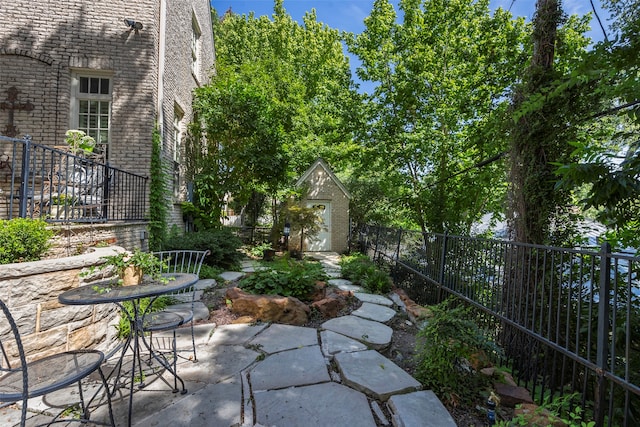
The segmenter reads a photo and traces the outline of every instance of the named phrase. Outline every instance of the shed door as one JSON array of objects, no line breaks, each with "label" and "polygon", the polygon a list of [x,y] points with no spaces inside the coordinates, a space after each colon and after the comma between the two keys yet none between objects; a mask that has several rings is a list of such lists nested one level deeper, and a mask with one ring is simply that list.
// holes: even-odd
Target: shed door
[{"label": "shed door", "polygon": [[318,212],[322,222],[320,231],[317,236],[311,238],[306,238],[307,246],[308,251],[331,251],[331,202],[326,201],[307,201],[307,207],[316,207],[320,208]]}]

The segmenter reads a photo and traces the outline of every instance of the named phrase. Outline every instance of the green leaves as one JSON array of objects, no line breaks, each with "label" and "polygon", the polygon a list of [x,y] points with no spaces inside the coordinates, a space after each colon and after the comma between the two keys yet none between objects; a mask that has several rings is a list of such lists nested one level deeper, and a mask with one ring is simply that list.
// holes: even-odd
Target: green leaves
[{"label": "green leaves", "polygon": [[[485,1],[456,0],[447,2],[410,0],[400,1],[402,21],[398,23],[396,12],[387,0],[376,0],[370,15],[365,21],[366,28],[363,33],[347,40],[349,50],[358,56],[363,65],[356,70],[361,78],[377,83],[374,93],[370,95],[365,113],[366,124],[357,136],[362,149],[355,169],[360,178],[353,184],[377,189],[376,204],[383,197],[393,209],[388,216],[397,218],[400,211],[407,211],[401,218],[431,231],[467,232],[471,224],[485,212],[496,209],[505,194],[498,183],[505,178],[495,163],[481,171],[473,170],[462,175],[456,173],[504,150],[506,142],[501,130],[504,98],[508,88],[516,79],[525,33],[523,20],[511,21],[510,15],[501,11],[492,16]],[[358,196],[361,192],[356,189],[352,192]]]},{"label": "green leaves", "polygon": [[225,197],[231,196],[236,203],[245,204],[254,193],[273,195],[293,185],[297,177],[320,155],[329,160],[340,155],[340,146],[348,144],[357,99],[352,89],[348,61],[343,53],[340,33],[318,22],[313,11],[304,16],[302,25],[296,22],[285,12],[282,0],[275,0],[273,18],[228,14],[214,21],[214,31],[216,35],[217,73],[209,84],[196,91],[195,109],[204,125],[207,146],[201,150],[201,162],[195,166],[196,192],[199,204],[209,207],[209,211],[219,213]]},{"label": "green leaves", "polygon": [[51,245],[49,241],[54,235],[53,231],[47,228],[47,223],[42,220],[36,220],[28,218],[16,218],[9,220],[0,220],[0,264],[6,264],[19,262],[36,261],[48,250]]},{"label": "green leaves", "polygon": [[257,271],[242,279],[239,284],[239,287],[248,292],[256,294],[264,294],[288,296],[295,297],[303,300],[309,297],[317,281],[325,280],[326,276],[321,266],[318,262],[296,261],[285,257],[269,264],[269,269]]}]

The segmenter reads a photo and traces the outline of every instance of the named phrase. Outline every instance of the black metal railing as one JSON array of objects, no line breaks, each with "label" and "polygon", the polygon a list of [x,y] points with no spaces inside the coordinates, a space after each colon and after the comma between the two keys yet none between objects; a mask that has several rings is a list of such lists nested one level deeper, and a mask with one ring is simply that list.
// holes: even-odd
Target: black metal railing
[{"label": "black metal railing", "polygon": [[545,396],[578,391],[586,416],[596,421],[596,426],[640,425],[640,257],[612,252],[606,243],[598,250],[558,248],[496,240],[435,234],[372,226],[366,226],[351,235],[357,236],[359,247],[375,260],[390,264],[395,284],[403,289],[418,302],[424,304],[438,303],[449,296],[454,296],[477,308],[485,328],[502,348],[520,383],[531,390],[540,403]]},{"label": "black metal railing", "polygon": [[17,139],[0,136],[0,189],[5,202],[0,208],[0,218],[10,219],[17,217],[39,218],[51,222],[89,222],[132,221],[143,220],[147,218],[146,202],[147,198],[147,178],[108,165],[82,155],[76,155],[63,149],[36,144],[28,137]]}]

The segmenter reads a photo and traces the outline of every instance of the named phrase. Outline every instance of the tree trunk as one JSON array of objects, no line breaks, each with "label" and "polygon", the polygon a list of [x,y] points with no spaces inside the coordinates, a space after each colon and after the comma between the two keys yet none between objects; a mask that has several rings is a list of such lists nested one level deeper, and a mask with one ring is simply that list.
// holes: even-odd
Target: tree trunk
[{"label": "tree trunk", "polygon": [[[552,127],[544,119],[545,113],[553,114],[553,111],[545,111],[543,106],[539,110],[523,114],[513,129],[510,158],[510,202],[509,213],[511,234],[514,241],[543,244],[549,235],[549,224],[554,213],[555,207],[553,172],[549,163],[556,160],[547,148],[551,138]],[[531,63],[524,76],[522,85],[516,90],[512,104],[514,112],[518,110],[531,94],[538,93],[553,80],[553,64],[557,31],[562,13],[559,0],[538,0],[534,19],[533,42],[534,48]]]},{"label": "tree trunk", "polygon": [[[524,113],[515,124],[511,132],[509,206],[508,216],[511,238],[519,243],[548,244],[551,237],[552,225],[561,205],[567,201],[561,199],[555,191],[555,177],[550,162],[557,161],[559,143],[555,135],[554,107],[546,102],[540,107]],[[524,75],[522,83],[515,91],[512,106],[514,112],[519,110],[532,95],[538,94],[555,79],[553,65],[557,32],[562,13],[559,0],[538,0],[534,19],[532,60]],[[545,257],[536,257],[536,248],[514,245],[507,248],[508,261],[503,299],[506,317],[512,319],[532,319],[531,312],[536,310],[536,302],[527,306],[516,301],[532,301],[543,270],[539,263]],[[533,379],[538,373],[539,354],[536,342],[512,326],[503,323],[501,341],[506,357],[513,361],[515,370],[525,379]]]}]

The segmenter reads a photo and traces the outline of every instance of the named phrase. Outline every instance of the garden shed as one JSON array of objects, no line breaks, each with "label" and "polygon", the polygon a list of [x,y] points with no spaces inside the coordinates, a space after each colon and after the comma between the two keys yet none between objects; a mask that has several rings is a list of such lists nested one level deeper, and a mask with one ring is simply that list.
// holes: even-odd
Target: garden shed
[{"label": "garden shed", "polygon": [[[345,187],[332,171],[328,164],[319,157],[306,172],[297,181],[296,187],[308,186],[308,192],[302,202],[306,207],[314,207],[318,209],[322,222],[321,230],[318,235],[312,238],[305,238],[302,250],[307,251],[331,251],[341,253],[348,249],[348,241],[350,229],[349,204],[351,196]],[[290,241],[293,246],[297,240],[299,246],[299,240],[294,238]]]}]

